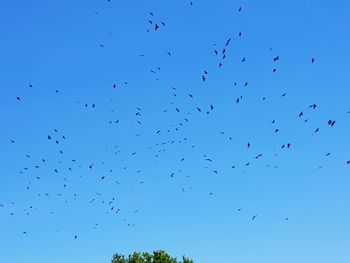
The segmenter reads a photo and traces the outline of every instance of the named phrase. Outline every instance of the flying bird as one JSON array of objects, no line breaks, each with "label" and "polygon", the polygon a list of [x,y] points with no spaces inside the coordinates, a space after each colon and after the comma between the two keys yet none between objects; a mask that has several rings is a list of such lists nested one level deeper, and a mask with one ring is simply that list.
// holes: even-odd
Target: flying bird
[{"label": "flying bird", "polygon": [[332,127],[335,125],[336,121],[335,120],[331,120],[331,118],[328,122],[328,125]]},{"label": "flying bird", "polygon": [[316,104],[313,104],[308,107],[314,109],[318,106]]}]

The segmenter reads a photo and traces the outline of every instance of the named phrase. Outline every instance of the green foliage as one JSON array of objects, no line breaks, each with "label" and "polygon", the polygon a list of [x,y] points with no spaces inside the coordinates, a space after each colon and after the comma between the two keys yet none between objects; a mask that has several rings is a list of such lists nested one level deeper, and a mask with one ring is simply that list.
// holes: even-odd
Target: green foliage
[{"label": "green foliage", "polygon": [[124,255],[118,254],[113,255],[112,263],[193,263],[193,261],[189,259],[184,256],[182,257],[182,261],[178,261],[177,259],[172,257],[164,251],[160,250],[158,251],[154,251],[153,254],[147,253],[148,252],[143,253],[135,252],[131,255],[128,256],[128,258],[125,258]]}]

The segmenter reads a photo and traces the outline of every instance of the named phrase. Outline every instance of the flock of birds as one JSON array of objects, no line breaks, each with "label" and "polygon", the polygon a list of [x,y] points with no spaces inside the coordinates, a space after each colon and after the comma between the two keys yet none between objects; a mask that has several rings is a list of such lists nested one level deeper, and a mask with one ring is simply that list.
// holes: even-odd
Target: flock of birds
[{"label": "flock of birds", "polygon": [[[70,186],[70,174],[79,169],[93,171],[98,167],[111,165],[104,174],[97,179],[102,182],[110,179],[109,183],[119,185],[120,183],[116,178],[114,166],[103,162],[88,162],[84,160],[80,160],[79,156],[71,158],[69,162],[62,161],[61,156],[65,155],[65,147],[68,143],[72,144],[75,142],[69,141],[70,136],[63,133],[58,127],[47,133],[45,140],[59,152],[56,160],[49,160],[44,157],[33,156],[29,153],[18,153],[24,156],[26,165],[20,169],[19,173],[26,176],[24,180],[28,180],[26,184],[26,190],[31,191],[38,182],[44,183],[46,179],[37,172],[44,169],[47,173],[59,176],[60,180],[60,193],[41,192],[36,194],[39,198],[56,197],[65,199],[65,203],[69,202],[69,197],[64,195],[64,189]],[[169,151],[169,147],[174,144],[184,145],[191,144],[191,138],[187,136],[179,139],[175,133],[192,121],[194,113],[210,115],[215,112],[216,106],[212,104],[204,106],[199,106],[194,93],[183,94],[173,86],[170,91],[175,99],[182,95],[190,101],[192,111],[185,110],[171,102],[169,108],[160,110],[164,114],[170,111],[185,115],[178,124],[160,128],[151,132],[158,142],[149,142],[148,150],[153,159],[157,161],[165,151]],[[105,214],[118,214],[122,212],[118,207],[116,195],[105,200],[103,192],[96,192],[87,202],[92,205],[98,202],[105,205]],[[213,55],[218,58],[218,68],[223,67],[225,61],[229,59],[228,51],[232,46],[232,38],[227,38],[222,46],[213,43]],[[162,20],[158,19],[154,12],[149,11],[146,32],[165,30],[168,25]],[[126,159],[134,158],[139,151],[133,151],[129,153],[122,152],[116,145],[106,147],[108,155],[125,156],[120,158],[121,163]],[[319,108],[315,101],[309,105],[305,105],[305,109],[295,113],[295,118],[301,119],[304,123],[309,122],[309,111],[315,111]],[[258,151],[251,160],[247,160],[242,164],[231,164],[231,169],[238,169],[245,170],[255,162],[263,159],[266,153]],[[209,171],[214,175],[220,174],[220,168],[215,168],[214,159],[207,153],[202,155],[204,163],[204,170]],[[148,113],[141,107],[136,107],[134,114],[134,120],[136,124],[142,126]],[[332,128],[337,125],[337,120],[325,118],[323,127],[314,127],[312,135],[319,134],[324,127]],[[177,173],[181,173],[181,165],[186,160],[186,156],[180,156],[178,160],[174,160],[174,167],[178,166],[180,168],[170,172],[168,176],[173,180],[176,178]],[[0,201],[0,209],[13,216],[17,215],[11,211],[15,203],[4,203]],[[209,69],[204,69],[198,79],[198,85],[204,84],[210,77]],[[98,109],[98,103],[92,102],[87,103],[77,100],[76,104],[86,108]],[[272,134],[281,133],[277,119],[271,118]],[[275,63],[271,73],[276,73],[280,59],[279,54],[270,58]],[[288,141],[280,145],[280,150],[293,149],[293,141]],[[31,205],[22,211],[28,216],[36,210],[35,205]],[[107,125],[124,125],[120,119],[110,119]],[[245,98],[242,94],[233,99],[234,103],[239,104],[243,102]],[[227,136],[228,141],[233,140],[232,136],[227,135],[225,131],[218,131],[218,136]],[[162,134],[169,134],[173,139],[161,141]],[[245,149],[253,148],[252,142],[245,141]],[[46,167],[48,162],[57,166],[50,171]],[[158,67],[150,70],[151,73],[156,75],[161,69]],[[254,221],[258,219],[259,214],[252,214],[250,220]],[[129,227],[135,226],[132,222],[124,219],[125,224]],[[239,59],[242,64],[249,62],[246,56]],[[309,61],[310,65],[318,61],[310,55]],[[20,104],[24,100],[20,94],[15,98]],[[10,138],[8,143],[17,144],[16,138]],[[249,88],[249,82],[245,81],[241,84],[245,88]],[[79,196],[79,188],[72,198],[76,200]],[[36,88],[33,83],[29,83],[28,88],[32,90]],[[112,84],[110,89],[118,89],[120,85]],[[241,6],[235,11],[240,14],[244,11]],[[239,31],[237,41],[243,37],[243,32]],[[166,54],[170,59],[174,54],[167,50]],[[280,95],[282,99],[288,96],[287,91]],[[191,188],[181,188],[180,192],[184,193]],[[78,239],[78,233],[71,233],[74,239]],[[22,230],[23,235],[31,234],[26,230]],[[51,208],[50,214],[54,214],[55,207]],[[134,137],[141,137],[142,133],[137,133]],[[130,168],[122,165],[122,171]],[[140,209],[134,209],[132,213],[138,213]],[[57,89],[53,91],[58,95],[61,92]],[[190,6],[194,8],[196,4],[189,2]],[[233,82],[234,87],[239,86],[238,82]],[[345,165],[350,165],[350,160],[345,161]],[[196,145],[190,145],[191,149],[196,149]],[[143,170],[137,170],[135,174],[140,174]],[[98,228],[99,223],[95,223],[93,227]],[[105,44],[100,44],[99,48],[104,48]],[[145,183],[144,180],[137,183],[141,185]],[[268,100],[266,97],[262,97],[262,101]],[[243,208],[236,208],[239,213]],[[278,164],[271,166],[277,169]],[[129,85],[126,80],[123,85]],[[215,193],[209,192],[210,197]],[[273,155],[277,155],[275,148]],[[283,217],[287,221],[289,217]],[[266,166],[270,167],[271,165],[267,163]],[[331,155],[330,151],[326,156]]]}]

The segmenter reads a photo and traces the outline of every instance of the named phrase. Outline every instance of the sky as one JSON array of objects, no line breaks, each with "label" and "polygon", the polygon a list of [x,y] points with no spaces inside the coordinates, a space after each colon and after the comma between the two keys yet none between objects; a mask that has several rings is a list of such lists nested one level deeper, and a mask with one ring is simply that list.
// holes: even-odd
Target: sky
[{"label": "sky", "polygon": [[168,1],[98,0],[24,1],[2,0],[0,4],[0,161],[0,262],[55,263],[85,263],[110,262],[114,253],[129,254],[135,251],[150,251],[162,249],[177,257],[185,255],[200,263],[311,262],[350,262],[349,246],[350,156],[350,99],[348,64],[350,57],[349,1],[297,0],[293,1],[257,0],[234,1],[184,0]]}]

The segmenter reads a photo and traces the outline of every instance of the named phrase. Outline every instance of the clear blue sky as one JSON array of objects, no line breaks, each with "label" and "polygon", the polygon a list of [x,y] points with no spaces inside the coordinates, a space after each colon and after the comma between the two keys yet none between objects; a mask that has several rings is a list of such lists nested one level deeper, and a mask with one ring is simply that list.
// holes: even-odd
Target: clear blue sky
[{"label": "clear blue sky", "polygon": [[[350,227],[350,165],[346,163],[350,158],[350,105],[349,74],[350,44],[349,1],[279,0],[214,1],[186,0],[160,1],[98,0],[24,1],[2,0],[0,4],[0,161],[0,262],[55,263],[83,263],[109,262],[114,252],[127,254],[136,250],[145,251],[163,249],[176,256],[187,255],[200,263],[240,263],[350,262]],[[337,121],[333,127],[327,125],[329,120]],[[224,47],[226,58],[222,59]]]}]

